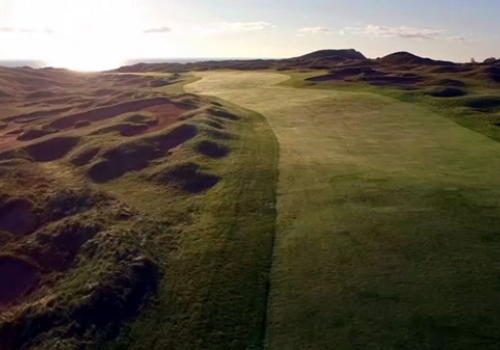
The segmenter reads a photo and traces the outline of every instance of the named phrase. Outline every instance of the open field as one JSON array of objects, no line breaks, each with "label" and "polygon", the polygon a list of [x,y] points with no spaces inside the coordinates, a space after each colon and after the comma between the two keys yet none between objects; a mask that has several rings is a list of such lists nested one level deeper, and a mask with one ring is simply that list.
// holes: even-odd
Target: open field
[{"label": "open field", "polygon": [[500,264],[498,260],[500,212],[500,94],[500,60],[465,64],[431,60],[400,51],[375,60],[352,50],[324,50],[291,59],[139,64],[107,72],[83,74],[61,69],[0,68],[0,349],[33,350],[268,349],[497,349],[500,342]]},{"label": "open field", "polygon": [[280,143],[276,241],[273,259],[266,343],[269,349],[496,349],[500,340],[500,310],[496,301],[500,295],[497,228],[499,223],[500,145],[487,137],[465,128],[423,107],[368,93],[299,89],[271,86],[288,79],[283,75],[264,73],[198,73],[204,79],[186,87],[189,92],[216,96],[261,113],[267,118]]}]

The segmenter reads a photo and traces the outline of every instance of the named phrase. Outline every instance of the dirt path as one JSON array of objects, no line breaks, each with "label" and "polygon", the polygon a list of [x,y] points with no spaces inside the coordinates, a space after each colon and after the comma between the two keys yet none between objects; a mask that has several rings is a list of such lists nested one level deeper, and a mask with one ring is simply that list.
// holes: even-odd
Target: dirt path
[{"label": "dirt path", "polygon": [[285,75],[267,73],[201,72],[203,79],[185,87],[188,92],[217,96],[263,114],[268,120],[280,143],[277,228],[271,282],[266,345],[271,350],[311,349],[464,349],[474,347],[494,349],[500,337],[500,306],[495,302],[500,296],[500,264],[497,257],[500,244],[496,228],[500,225],[500,148],[498,143],[417,106],[371,94],[318,90],[295,89],[273,85],[287,79]]}]

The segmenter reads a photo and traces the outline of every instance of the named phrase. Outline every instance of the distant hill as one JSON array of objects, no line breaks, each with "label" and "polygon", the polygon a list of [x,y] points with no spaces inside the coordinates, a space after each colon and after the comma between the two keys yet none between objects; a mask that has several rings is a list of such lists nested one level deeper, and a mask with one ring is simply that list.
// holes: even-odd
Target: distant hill
[{"label": "distant hill", "polygon": [[408,64],[415,65],[453,65],[454,63],[449,61],[445,61],[435,60],[428,58],[424,58],[413,54],[408,52],[396,52],[383,57],[377,60],[381,63],[392,65],[410,65]]},{"label": "distant hill", "polygon": [[336,58],[344,60],[360,59],[362,60],[366,58],[362,53],[353,49],[342,49],[336,50],[330,49],[332,50],[321,50],[317,51],[301,56],[294,58],[297,59],[302,60],[325,59],[332,58]]}]

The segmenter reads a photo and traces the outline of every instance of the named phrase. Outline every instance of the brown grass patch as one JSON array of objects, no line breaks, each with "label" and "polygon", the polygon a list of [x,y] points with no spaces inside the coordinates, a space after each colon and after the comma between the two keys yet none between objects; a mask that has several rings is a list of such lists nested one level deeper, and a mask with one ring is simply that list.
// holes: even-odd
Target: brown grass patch
[{"label": "brown grass patch", "polygon": [[97,108],[92,110],[63,117],[51,123],[50,126],[57,129],[67,129],[72,127],[77,122],[81,120],[87,120],[91,122],[94,122],[112,118],[125,113],[138,111],[146,109],[150,107],[162,105],[171,105],[170,99],[166,98],[154,98],[150,99],[146,99],[122,103],[106,107]]},{"label": "brown grass patch", "polygon": [[17,132],[21,133],[24,130],[16,130],[11,132],[11,136],[8,136],[0,137],[0,151],[4,151],[15,147],[22,143],[20,142],[22,141],[18,141],[14,133]]}]

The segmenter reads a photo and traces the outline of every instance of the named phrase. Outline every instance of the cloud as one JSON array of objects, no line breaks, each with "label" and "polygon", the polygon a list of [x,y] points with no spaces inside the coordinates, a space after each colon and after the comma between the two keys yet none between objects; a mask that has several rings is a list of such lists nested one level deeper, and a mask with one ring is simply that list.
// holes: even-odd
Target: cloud
[{"label": "cloud", "polygon": [[327,33],[331,33],[334,31],[330,28],[324,27],[305,27],[298,30],[302,33],[313,34]]},{"label": "cloud", "polygon": [[225,33],[238,32],[242,32],[261,31],[270,28],[276,28],[277,26],[267,22],[258,21],[260,22],[229,22],[215,23],[209,26],[205,27],[196,27],[192,28],[192,31],[198,34],[207,36],[220,35]]},{"label": "cloud", "polygon": [[197,34],[208,36],[218,35],[222,33],[221,29],[220,28],[212,27],[195,27],[191,30]]},{"label": "cloud", "polygon": [[447,40],[452,41],[464,41],[466,40],[465,37],[461,36],[451,36],[447,38]]},{"label": "cloud", "polygon": [[382,26],[370,24],[365,27],[362,31],[363,33],[372,35],[379,36],[399,37],[409,39],[434,39],[440,36],[445,30],[425,29],[417,28],[406,26],[392,27],[386,26]]},{"label": "cloud", "polygon": [[219,26],[220,30],[225,31],[257,31],[269,28],[276,28],[276,26],[271,24],[267,22],[261,22],[224,22]]},{"label": "cloud", "polygon": [[54,32],[53,29],[49,28],[39,29],[41,28],[32,28],[12,27],[7,26],[3,27],[0,27],[0,33],[18,33],[23,34],[38,33],[51,34]]},{"label": "cloud", "polygon": [[152,28],[144,30],[143,32],[147,34],[156,34],[167,33],[171,31],[172,30],[171,28],[166,26],[161,26],[163,27]]}]

